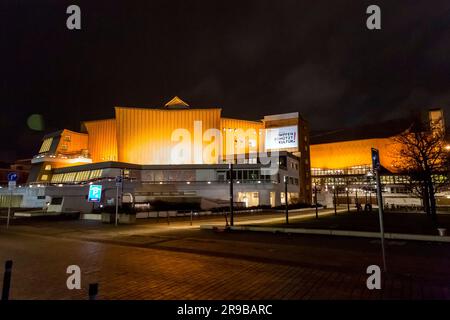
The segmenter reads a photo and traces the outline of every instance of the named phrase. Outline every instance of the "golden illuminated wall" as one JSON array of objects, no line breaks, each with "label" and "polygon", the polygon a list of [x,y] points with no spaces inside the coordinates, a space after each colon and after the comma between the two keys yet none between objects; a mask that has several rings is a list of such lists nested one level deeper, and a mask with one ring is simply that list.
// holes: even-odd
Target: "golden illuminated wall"
[{"label": "golden illuminated wall", "polygon": [[118,161],[139,164],[171,164],[170,152],[173,146],[178,143],[171,141],[172,132],[177,129],[182,128],[186,129],[191,133],[192,139],[194,134],[194,121],[202,121],[202,135],[207,129],[214,128],[220,128],[220,109],[176,109],[170,110],[135,108],[116,107],[117,137]]},{"label": "golden illuminated wall", "polygon": [[382,166],[390,170],[393,170],[392,165],[395,158],[395,152],[396,144],[389,138],[381,138],[375,139],[357,140],[322,144],[310,145],[311,161],[311,168],[332,169],[341,169],[354,166],[365,165],[371,165],[371,148],[377,148],[380,153],[380,159]]},{"label": "golden illuminated wall", "polygon": [[[239,129],[246,133],[250,129],[254,129],[256,133],[255,138],[247,137],[245,153],[249,153],[249,146],[248,139],[256,140],[255,150],[258,150],[258,145],[263,142],[263,135],[262,130],[260,134],[260,129],[264,129],[264,124],[261,122],[244,120],[227,118],[221,118],[220,125],[220,129],[223,135],[223,156],[231,153],[226,151],[232,150],[229,146],[227,149],[227,143],[226,134],[231,132],[235,132]],[[235,150],[237,150],[237,138],[236,136],[234,144]]]},{"label": "golden illuminated wall", "polygon": [[77,153],[88,148],[88,135],[83,133],[74,132],[66,129],[64,129],[61,134],[61,137],[58,145],[56,151],[63,154]]},{"label": "golden illuminated wall", "polygon": [[116,119],[106,119],[108,120],[88,121],[83,123],[89,136],[88,145],[89,152],[93,162],[113,161],[117,161],[118,158],[117,143]]}]

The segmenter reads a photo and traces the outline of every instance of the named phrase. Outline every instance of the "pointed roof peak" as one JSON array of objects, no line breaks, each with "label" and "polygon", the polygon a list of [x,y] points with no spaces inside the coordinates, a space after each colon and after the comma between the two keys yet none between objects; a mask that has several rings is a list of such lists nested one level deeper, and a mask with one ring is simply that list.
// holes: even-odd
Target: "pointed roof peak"
[{"label": "pointed roof peak", "polygon": [[174,96],[170,101],[165,104],[165,107],[189,107],[189,105],[177,96]]}]

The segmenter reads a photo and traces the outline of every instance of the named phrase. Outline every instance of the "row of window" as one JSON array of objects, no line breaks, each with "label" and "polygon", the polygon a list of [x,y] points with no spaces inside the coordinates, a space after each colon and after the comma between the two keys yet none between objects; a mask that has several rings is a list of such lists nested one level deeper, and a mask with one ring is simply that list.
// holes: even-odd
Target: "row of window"
[{"label": "row of window", "polygon": [[53,138],[48,138],[44,140],[39,151],[39,153],[44,153],[49,151],[53,140]]},{"label": "row of window", "polygon": [[297,170],[298,172],[299,166],[298,168],[298,163],[293,161],[291,163],[291,168]]},{"label": "row of window", "polygon": [[[44,153],[49,151],[51,147],[51,145],[53,141],[53,137],[52,137],[44,139],[44,140],[39,151],[39,153]],[[71,136],[69,135],[65,135],[62,140],[69,143],[71,142]],[[68,149],[68,145],[66,144],[62,144],[60,148],[62,150],[66,150]]]},{"label": "row of window", "polygon": [[[270,180],[271,176],[269,175],[263,175],[260,170],[249,170],[235,169],[237,170],[233,170],[233,179],[236,180]],[[230,173],[227,169],[227,171],[219,171],[217,172],[217,176],[219,181],[229,180],[230,178]]]},{"label": "row of window", "polygon": [[[369,181],[368,176],[363,176],[331,177],[317,177],[317,176],[312,179],[313,184],[318,185],[341,185],[343,186],[355,184],[359,184],[366,185]],[[399,175],[381,175],[380,178],[382,185],[408,184],[408,177]]]},{"label": "row of window", "polygon": [[311,174],[314,176],[338,175],[364,175],[368,173],[371,169],[371,165],[362,165],[360,166],[355,166],[342,169],[327,169],[315,168],[311,168]]},{"label": "row of window", "polygon": [[[77,172],[73,172],[56,174],[53,175],[50,182],[53,183],[67,183],[82,182],[94,179],[99,179],[102,175],[103,170],[102,169],[98,169],[96,170],[90,170]],[[49,178],[45,179],[43,174],[41,178],[42,181],[45,181]]]}]

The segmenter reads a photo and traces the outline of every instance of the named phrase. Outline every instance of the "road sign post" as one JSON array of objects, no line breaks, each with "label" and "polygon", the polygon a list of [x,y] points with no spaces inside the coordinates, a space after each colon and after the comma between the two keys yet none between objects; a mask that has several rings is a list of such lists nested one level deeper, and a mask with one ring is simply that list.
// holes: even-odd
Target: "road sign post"
[{"label": "road sign post", "polygon": [[377,199],[379,215],[380,232],[382,251],[383,266],[384,272],[387,272],[386,260],[385,255],[384,232],[383,215],[383,206],[381,186],[381,181],[379,173],[380,169],[380,162],[379,151],[374,148],[371,149],[372,157],[372,167],[375,172],[376,179],[377,195]]},{"label": "road sign post", "polygon": [[7,219],[7,229],[9,228],[11,212],[12,200],[13,195],[13,191],[16,187],[17,175],[15,172],[12,172],[7,175],[8,180],[9,198],[8,208]]}]

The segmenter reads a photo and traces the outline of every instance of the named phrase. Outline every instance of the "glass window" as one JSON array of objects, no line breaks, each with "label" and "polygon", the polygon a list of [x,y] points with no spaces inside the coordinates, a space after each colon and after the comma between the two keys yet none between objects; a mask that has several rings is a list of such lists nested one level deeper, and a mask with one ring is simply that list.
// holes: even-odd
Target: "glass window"
[{"label": "glass window", "polygon": [[44,140],[39,151],[39,153],[44,153],[49,151],[53,140],[53,138],[48,138]]}]

